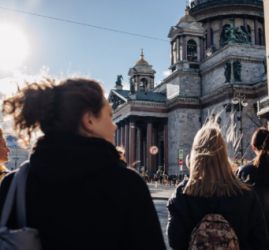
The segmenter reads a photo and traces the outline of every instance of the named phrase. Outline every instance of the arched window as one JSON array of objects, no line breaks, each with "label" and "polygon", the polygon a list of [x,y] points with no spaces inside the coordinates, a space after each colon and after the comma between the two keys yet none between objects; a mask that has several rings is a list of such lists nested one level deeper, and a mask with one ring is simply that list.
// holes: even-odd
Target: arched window
[{"label": "arched window", "polygon": [[142,78],[141,80],[140,87],[140,91],[146,91],[148,88],[148,82],[146,78]]},{"label": "arched window", "polygon": [[192,39],[190,39],[187,43],[187,60],[190,61],[197,61],[197,46],[196,42]]},{"label": "arched window", "polygon": [[260,27],[258,30],[258,45],[262,45],[262,30]]},{"label": "arched window", "polygon": [[251,29],[249,25],[247,25],[247,30],[249,34],[248,35],[248,41],[251,42],[252,42],[251,39],[252,41],[251,36]]},{"label": "arched window", "polygon": [[211,45],[215,44],[214,43],[214,33],[212,27],[211,29]]}]

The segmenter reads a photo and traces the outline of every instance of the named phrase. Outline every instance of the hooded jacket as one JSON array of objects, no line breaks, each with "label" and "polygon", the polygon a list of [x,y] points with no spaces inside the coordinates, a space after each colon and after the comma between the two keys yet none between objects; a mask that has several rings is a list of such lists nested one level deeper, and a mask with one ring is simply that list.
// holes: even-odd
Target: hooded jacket
[{"label": "hooded jacket", "polygon": [[189,180],[186,179],[180,184],[168,202],[167,206],[169,214],[167,229],[168,242],[172,249],[188,250],[189,242],[192,231],[206,214],[221,214],[232,226],[239,240],[240,249],[247,250],[255,249],[260,250],[264,249],[268,240],[266,225],[261,205],[254,191],[243,190],[243,195],[238,194],[230,197],[220,197],[214,196],[210,198],[200,197],[195,197],[183,194],[183,190]]},{"label": "hooded jacket", "polygon": [[[119,155],[114,146],[103,139],[81,137],[77,135],[57,133],[59,134],[50,134],[39,140],[30,158],[31,165],[27,179],[26,192],[26,204],[27,226],[35,228],[39,230],[43,250],[101,249],[126,249],[130,250],[145,249],[157,249],[164,250],[165,246],[158,218],[148,189],[145,183],[139,175],[130,169],[119,166]],[[12,174],[4,178],[0,191],[0,210],[2,208],[10,181]],[[16,227],[14,214],[9,222],[9,226]]]}]

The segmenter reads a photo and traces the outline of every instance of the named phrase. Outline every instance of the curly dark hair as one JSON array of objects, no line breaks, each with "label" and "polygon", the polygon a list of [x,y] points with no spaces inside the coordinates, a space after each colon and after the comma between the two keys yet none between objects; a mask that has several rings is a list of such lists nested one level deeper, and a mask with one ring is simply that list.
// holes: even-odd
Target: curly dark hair
[{"label": "curly dark hair", "polygon": [[11,97],[4,100],[3,105],[3,115],[11,115],[14,121],[14,129],[22,139],[24,133],[29,136],[28,143],[30,140],[32,132],[39,128],[45,134],[49,132],[62,132],[77,133],[79,128],[82,116],[85,112],[90,111],[96,116],[99,116],[101,110],[104,105],[103,99],[104,97],[102,88],[97,81],[80,78],[75,79],[67,79],[56,85],[54,80],[46,79],[39,83],[26,83],[26,87],[21,89],[19,87],[16,94]]}]

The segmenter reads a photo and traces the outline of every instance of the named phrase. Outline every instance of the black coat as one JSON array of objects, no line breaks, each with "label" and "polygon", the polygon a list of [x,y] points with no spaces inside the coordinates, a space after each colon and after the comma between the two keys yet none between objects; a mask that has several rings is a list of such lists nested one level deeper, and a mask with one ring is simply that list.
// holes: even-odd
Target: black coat
[{"label": "black coat", "polygon": [[182,193],[182,189],[186,184],[188,180],[184,180],[177,188],[175,192],[169,200],[167,206],[169,213],[169,219],[167,228],[168,242],[172,249],[187,250],[191,233],[194,228],[202,219],[206,215],[211,213],[220,214],[232,225],[239,239],[240,249],[244,250],[255,249],[260,250],[264,249],[268,239],[267,231],[263,213],[260,203],[254,191],[244,191],[244,195],[240,195],[228,197],[219,197],[205,198],[193,197]]},{"label": "black coat", "polygon": [[[256,192],[262,204],[267,225],[267,228],[269,232],[269,174],[265,172],[261,173],[260,172],[261,177],[257,178],[259,174],[258,169],[258,168],[253,165],[253,161],[240,167],[238,169],[236,172],[237,177],[245,183],[251,185]],[[269,242],[266,248],[267,249],[269,249]]]},{"label": "black coat", "polygon": [[[87,138],[75,135],[57,134],[52,134],[39,141],[30,159],[31,167],[27,178],[26,195],[27,226],[39,229],[43,250],[53,250],[96,249],[100,250],[153,249],[165,250],[165,246],[158,218],[147,186],[141,177],[135,172],[125,167],[118,166],[119,155],[114,146],[104,140],[95,138]],[[0,206],[1,210],[12,175],[4,179],[0,192]],[[9,227],[15,227],[14,213],[9,223]]]}]

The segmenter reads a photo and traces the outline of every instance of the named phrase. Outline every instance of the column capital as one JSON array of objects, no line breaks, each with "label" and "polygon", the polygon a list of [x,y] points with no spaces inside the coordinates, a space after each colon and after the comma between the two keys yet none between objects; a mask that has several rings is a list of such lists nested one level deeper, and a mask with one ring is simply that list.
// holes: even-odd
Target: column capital
[{"label": "column capital", "polygon": [[121,126],[120,122],[118,122],[114,124],[118,125],[117,126],[119,130],[120,125]]},{"label": "column capital", "polygon": [[120,123],[120,127],[124,127],[125,125],[125,123],[123,119],[122,121],[118,122]]},{"label": "column capital", "polygon": [[206,18],[206,20],[208,23],[211,22],[211,18]]},{"label": "column capital", "polygon": [[218,20],[223,20],[223,16],[221,15],[219,15],[218,18]]},{"label": "column capital", "polygon": [[136,122],[136,121],[138,117],[136,116],[130,116],[128,118],[130,123],[131,122]]}]

